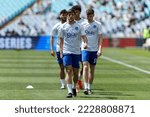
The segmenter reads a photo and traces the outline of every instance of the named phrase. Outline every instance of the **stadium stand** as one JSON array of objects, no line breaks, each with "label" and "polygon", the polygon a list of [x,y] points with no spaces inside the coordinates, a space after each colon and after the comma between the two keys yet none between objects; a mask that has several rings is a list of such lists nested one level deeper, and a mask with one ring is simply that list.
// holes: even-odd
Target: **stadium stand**
[{"label": "stadium stand", "polygon": [[32,5],[35,1],[36,0],[14,0],[16,1],[12,0],[7,0],[3,1],[5,0],[0,0],[0,10],[1,8],[0,13],[0,27],[11,20],[12,19],[14,18],[21,13],[27,8]]},{"label": "stadium stand", "polygon": [[[33,7],[28,10],[27,11],[24,15],[14,22],[0,31],[0,35],[4,36],[15,35],[32,36],[45,35],[49,35],[51,31],[52,26],[56,23],[58,22],[58,14],[63,8],[68,9],[72,6],[76,4],[80,4],[83,10],[81,14],[83,18],[84,16],[85,18],[85,10],[90,7],[94,8],[96,14],[94,18],[102,23],[102,31],[105,36],[112,37],[142,37],[142,33],[144,28],[149,25],[150,25],[150,1],[148,0],[64,0],[51,0],[43,0],[39,3],[34,3]],[[26,0],[27,3],[28,1],[28,5],[24,3],[24,5],[20,3],[20,5],[18,3],[19,8],[15,11],[12,11],[12,14],[16,13],[16,11],[20,12],[24,9],[28,7],[30,2],[30,4],[34,2],[34,0]],[[0,18],[1,24],[2,26],[2,22],[6,21],[5,17],[2,18],[2,14]],[[10,1],[8,2],[12,1],[14,0],[8,0]],[[5,11],[9,11],[11,10],[7,10]],[[12,8],[11,5],[10,8]],[[14,17],[16,16],[15,14]]]}]

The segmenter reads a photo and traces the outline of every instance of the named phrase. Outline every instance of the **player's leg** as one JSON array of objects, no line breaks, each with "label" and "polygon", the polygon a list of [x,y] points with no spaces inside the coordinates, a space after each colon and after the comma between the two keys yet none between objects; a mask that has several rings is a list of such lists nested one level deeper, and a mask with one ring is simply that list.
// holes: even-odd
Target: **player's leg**
[{"label": "player's leg", "polygon": [[88,88],[88,75],[89,63],[87,62],[83,62],[83,72],[84,86],[84,94],[87,94]]},{"label": "player's leg", "polygon": [[79,89],[83,89],[82,79],[83,71],[83,62],[81,62],[81,67],[80,72],[78,78],[78,83]]},{"label": "player's leg", "polygon": [[65,54],[67,55],[63,55],[63,63],[66,68],[66,86],[67,84],[68,93],[67,98],[71,98],[73,93],[72,92],[72,70],[73,72],[72,65],[72,58],[70,54]]},{"label": "player's leg", "polygon": [[[81,70],[80,71],[78,80],[81,80],[82,79],[83,71],[83,62],[81,62]],[[82,88],[81,87],[81,89],[82,89]]]},{"label": "player's leg", "polygon": [[95,66],[97,62],[97,51],[93,51],[95,52],[90,52],[90,60],[89,61],[90,65],[90,69],[88,79],[88,94],[92,94],[92,85],[94,78]]},{"label": "player's leg", "polygon": [[83,68],[83,72],[84,86],[84,94],[88,94],[88,75],[89,61],[88,63],[89,59],[89,52],[87,51],[82,51],[82,56]]},{"label": "player's leg", "polygon": [[66,67],[66,72],[67,76],[66,77],[66,81],[68,92],[67,98],[73,97],[72,96],[73,92],[72,91],[72,72],[73,70],[71,65],[70,65]]},{"label": "player's leg", "polygon": [[78,80],[78,78],[79,68],[73,68],[73,85],[72,89],[74,96],[78,95],[76,93],[76,88]]},{"label": "player's leg", "polygon": [[65,75],[63,61],[61,57],[60,59],[60,52],[56,52],[57,56],[57,61],[59,65],[60,71],[59,75],[60,75],[61,89],[64,89],[65,87]]},{"label": "player's leg", "polygon": [[78,76],[78,80],[77,84],[76,91],[79,92],[79,89],[83,89],[82,77],[83,69],[82,56],[82,54],[80,54],[80,58],[81,68]]},{"label": "player's leg", "polygon": [[94,78],[95,65],[90,64],[90,67],[88,79],[88,94],[92,94],[92,85]]},{"label": "player's leg", "polygon": [[60,68],[60,79],[61,85],[61,89],[64,89],[65,87],[65,83],[66,85],[65,81],[65,77],[64,66],[63,64],[59,64]]},{"label": "player's leg", "polygon": [[73,93],[75,97],[76,95],[76,89],[78,78],[79,71],[79,67],[80,55],[74,55],[73,53],[72,57],[73,63],[72,61],[73,71],[73,81],[74,83],[72,89],[73,87]]}]

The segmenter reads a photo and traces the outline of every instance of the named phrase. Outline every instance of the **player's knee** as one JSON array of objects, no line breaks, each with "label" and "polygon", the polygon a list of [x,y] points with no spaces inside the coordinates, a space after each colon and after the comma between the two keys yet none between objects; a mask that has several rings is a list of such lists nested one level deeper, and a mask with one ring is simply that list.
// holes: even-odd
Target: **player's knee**
[{"label": "player's knee", "polygon": [[88,65],[86,63],[83,68],[85,69],[83,70],[88,70]]},{"label": "player's knee", "polygon": [[69,74],[72,74],[72,68],[67,68],[66,72]]}]

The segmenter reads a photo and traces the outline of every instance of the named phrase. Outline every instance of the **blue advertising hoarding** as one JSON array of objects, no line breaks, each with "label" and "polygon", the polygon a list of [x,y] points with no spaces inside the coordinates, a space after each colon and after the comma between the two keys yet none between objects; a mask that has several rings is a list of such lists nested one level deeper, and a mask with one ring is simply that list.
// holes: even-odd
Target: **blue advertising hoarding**
[{"label": "blue advertising hoarding", "polygon": [[[24,36],[16,36],[18,37],[13,36],[9,37],[11,36],[7,37],[8,36],[4,37],[0,37],[0,49],[4,49],[11,50],[15,49],[28,50],[32,49],[33,50],[50,50],[50,36],[39,36],[35,37],[31,36],[32,37]],[[55,36],[54,38],[54,50],[56,50],[56,42],[57,38]]]},{"label": "blue advertising hoarding", "polygon": [[[32,36],[0,36],[0,49],[3,50],[1,49],[11,50],[15,49],[26,50],[40,50],[49,51],[50,49],[50,36],[34,36],[36,37]],[[134,47],[138,46],[138,47],[142,46],[143,42],[143,39],[141,38],[118,38],[114,40],[113,38],[107,39],[106,37],[104,40],[103,47],[114,47],[112,46],[119,47]],[[54,40],[54,45],[53,49],[56,50],[56,44],[57,38],[55,35]],[[112,43],[113,41],[113,45],[111,45]],[[117,39],[117,43],[116,41]]]}]

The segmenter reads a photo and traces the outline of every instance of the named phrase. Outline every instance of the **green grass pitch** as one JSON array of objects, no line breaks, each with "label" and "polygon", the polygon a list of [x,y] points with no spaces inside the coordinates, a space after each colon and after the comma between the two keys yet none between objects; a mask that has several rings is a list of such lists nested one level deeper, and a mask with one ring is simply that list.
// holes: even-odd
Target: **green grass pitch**
[{"label": "green grass pitch", "polygon": [[[5,50],[1,50],[0,53],[0,99],[3,100],[45,100],[67,100],[66,95],[68,90],[60,90],[59,73],[59,68],[55,58],[51,57],[49,51],[27,51]],[[100,58],[97,64],[95,74],[95,78],[93,84],[93,89],[94,95],[84,95],[82,90],[79,92],[77,97],[73,97],[71,100],[150,100],[150,74],[143,73],[134,69]],[[129,48],[125,49],[113,48],[104,48],[103,56],[105,56],[113,59],[118,60],[145,70],[150,71],[150,52],[143,50],[139,48]],[[27,85],[31,85],[35,88],[31,89],[26,89]]]}]

